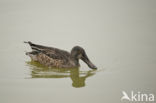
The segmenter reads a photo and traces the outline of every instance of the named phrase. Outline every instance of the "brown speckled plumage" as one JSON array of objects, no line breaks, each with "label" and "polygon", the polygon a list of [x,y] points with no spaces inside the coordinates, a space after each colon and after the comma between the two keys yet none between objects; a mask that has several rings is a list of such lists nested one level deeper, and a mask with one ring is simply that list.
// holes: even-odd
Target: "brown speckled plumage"
[{"label": "brown speckled plumage", "polygon": [[36,61],[43,65],[47,66],[48,67],[66,68],[80,67],[79,63],[79,59],[81,59],[86,63],[87,63],[88,66],[93,69],[96,69],[96,66],[93,65],[88,58],[83,48],[82,48],[78,46],[73,47],[73,50],[72,48],[71,53],[67,52],[67,51],[51,47],[44,46],[35,44],[31,42],[26,42],[24,43],[28,43],[31,47],[33,51],[31,52],[27,52],[26,55],[29,55],[32,61]]}]

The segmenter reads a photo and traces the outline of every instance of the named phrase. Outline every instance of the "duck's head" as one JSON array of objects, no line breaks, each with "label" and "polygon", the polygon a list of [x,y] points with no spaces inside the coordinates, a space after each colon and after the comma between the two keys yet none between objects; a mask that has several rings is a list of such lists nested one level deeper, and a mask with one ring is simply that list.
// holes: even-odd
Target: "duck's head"
[{"label": "duck's head", "polygon": [[80,59],[86,63],[91,69],[97,69],[97,67],[91,62],[86,54],[85,50],[81,47],[80,46],[76,46],[72,48],[71,52],[71,56],[78,61],[80,60],[78,59]]}]

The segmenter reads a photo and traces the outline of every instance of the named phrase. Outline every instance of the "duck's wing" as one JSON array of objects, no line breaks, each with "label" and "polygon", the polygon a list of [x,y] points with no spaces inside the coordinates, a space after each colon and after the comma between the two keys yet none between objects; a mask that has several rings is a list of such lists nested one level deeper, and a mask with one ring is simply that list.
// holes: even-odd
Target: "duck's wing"
[{"label": "duck's wing", "polygon": [[33,43],[29,41],[30,42],[25,42],[23,43],[28,43],[34,52],[35,51],[36,51],[44,54],[50,57],[51,58],[55,59],[68,61],[68,60],[70,57],[70,53],[64,50],[59,49],[51,47],[44,46],[36,44]]}]

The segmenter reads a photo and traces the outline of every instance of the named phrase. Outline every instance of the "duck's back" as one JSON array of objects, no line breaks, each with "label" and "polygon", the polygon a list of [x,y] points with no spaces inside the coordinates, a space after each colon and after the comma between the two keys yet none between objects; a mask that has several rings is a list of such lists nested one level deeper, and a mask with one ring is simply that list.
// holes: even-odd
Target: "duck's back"
[{"label": "duck's back", "polygon": [[32,42],[25,42],[28,43],[30,45],[33,51],[32,52],[28,52],[27,55],[29,55],[33,61],[36,61],[46,66],[51,67],[67,68],[75,66],[74,62],[71,61],[71,57],[70,53],[64,50],[59,49],[51,47],[44,46],[31,43]]}]

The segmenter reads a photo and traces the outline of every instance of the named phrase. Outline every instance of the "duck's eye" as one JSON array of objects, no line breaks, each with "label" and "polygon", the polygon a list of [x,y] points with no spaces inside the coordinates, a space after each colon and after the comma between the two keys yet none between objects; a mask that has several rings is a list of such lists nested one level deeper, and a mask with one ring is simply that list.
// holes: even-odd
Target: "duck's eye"
[{"label": "duck's eye", "polygon": [[79,54],[78,56],[79,60],[82,56],[82,54]]},{"label": "duck's eye", "polygon": [[81,53],[81,51],[76,52],[80,55]]},{"label": "duck's eye", "polygon": [[80,50],[79,49],[78,54],[82,54],[84,52]]}]

